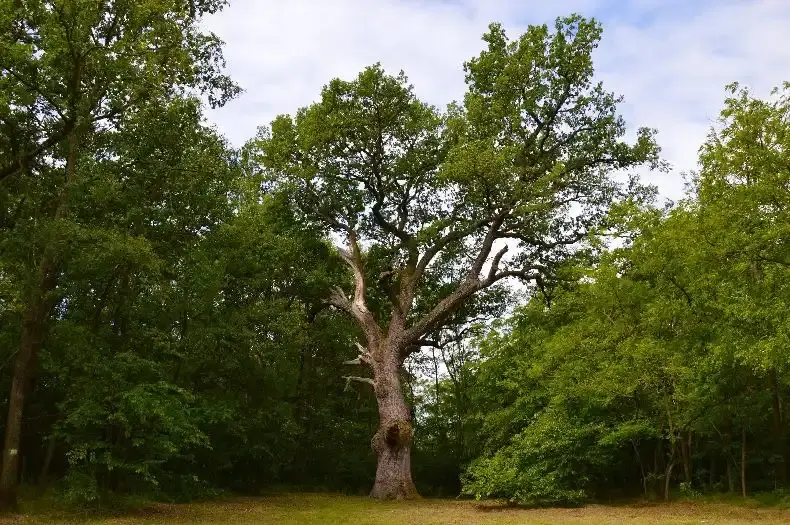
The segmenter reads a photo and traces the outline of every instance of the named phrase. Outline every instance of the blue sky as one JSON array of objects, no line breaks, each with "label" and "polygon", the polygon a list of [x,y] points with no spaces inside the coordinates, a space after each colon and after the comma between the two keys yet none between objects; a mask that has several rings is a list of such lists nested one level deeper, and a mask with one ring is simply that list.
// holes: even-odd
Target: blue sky
[{"label": "blue sky", "polygon": [[247,91],[222,109],[210,111],[208,117],[236,146],[241,144],[278,114],[290,113],[316,99],[322,86],[333,77],[350,78],[366,66],[378,61],[393,74],[403,68],[421,98],[440,107],[462,97],[464,89],[462,63],[482,50],[481,36],[490,22],[500,21],[514,38],[530,24],[552,22],[554,18],[575,12],[598,18],[604,25],[603,41],[596,53],[596,73],[607,89],[626,97],[621,110],[631,130],[643,125],[657,128],[664,155],[674,168],[671,174],[642,174],[647,181],[657,184],[663,197],[676,199],[682,196],[682,172],[695,169],[698,149],[722,106],[725,84],[736,80],[752,88],[759,96],[767,96],[771,88],[790,77],[790,0],[365,0],[231,0],[225,11],[206,20],[206,26],[225,40],[229,73]]}]

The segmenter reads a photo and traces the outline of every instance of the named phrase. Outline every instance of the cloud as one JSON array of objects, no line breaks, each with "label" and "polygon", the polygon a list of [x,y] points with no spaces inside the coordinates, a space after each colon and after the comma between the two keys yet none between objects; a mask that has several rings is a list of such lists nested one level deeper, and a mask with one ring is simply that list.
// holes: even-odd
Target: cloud
[{"label": "cloud", "polygon": [[322,86],[334,77],[351,78],[366,66],[378,61],[390,72],[405,70],[420,97],[440,107],[464,95],[462,63],[482,50],[481,37],[490,21],[501,21],[513,38],[531,24],[552,22],[553,18],[575,12],[600,19],[604,26],[603,40],[595,55],[598,75],[608,89],[626,97],[622,110],[632,132],[639,126],[657,127],[664,154],[675,168],[670,175],[646,174],[646,179],[658,185],[663,197],[675,199],[682,196],[681,172],[696,168],[697,151],[723,104],[724,85],[735,80],[751,87],[761,97],[790,76],[790,46],[786,45],[786,28],[790,26],[790,3],[785,0],[629,0],[558,0],[554,1],[462,0],[231,0],[230,7],[206,20],[205,25],[224,39],[229,72],[247,91],[222,109],[210,111],[208,117],[237,146],[253,136],[258,126],[268,124],[277,114],[290,113],[316,99]]}]

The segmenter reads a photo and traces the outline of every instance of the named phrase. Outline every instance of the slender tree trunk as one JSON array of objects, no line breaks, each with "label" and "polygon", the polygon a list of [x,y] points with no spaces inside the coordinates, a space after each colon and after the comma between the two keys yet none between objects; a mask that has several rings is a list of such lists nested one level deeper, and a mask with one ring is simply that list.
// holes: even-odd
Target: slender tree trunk
[{"label": "slender tree trunk", "polygon": [[38,481],[39,485],[43,485],[47,480],[49,476],[50,467],[53,459],[57,441],[55,434],[54,433],[49,436],[49,438],[46,451],[44,460],[39,477]]},{"label": "slender tree trunk", "polygon": [[635,441],[632,441],[632,444],[638,464],[639,464],[641,480],[642,484],[642,495],[646,498],[648,493],[647,480],[647,476],[645,470],[644,463],[641,455],[639,451],[639,447]]},{"label": "slender tree trunk", "polygon": [[684,479],[685,483],[691,483],[692,479],[691,450],[691,435],[689,432],[687,439],[683,439],[682,434],[679,440],[681,454],[683,463]]},{"label": "slender tree trunk", "polygon": [[728,492],[732,494],[735,490],[733,471],[733,465],[731,460],[728,457],[726,460],[727,472]]},{"label": "slender tree trunk", "polygon": [[30,378],[34,370],[38,351],[45,335],[47,320],[52,301],[47,297],[54,287],[54,260],[46,258],[40,266],[40,285],[33,295],[23,317],[23,324],[19,347],[14,363],[3,449],[2,464],[0,468],[0,508],[11,509],[16,508],[16,490],[18,482],[23,413],[26,395],[30,384]]},{"label": "slender tree trunk", "polygon": [[741,453],[741,491],[744,498],[747,496],[746,473],[746,461],[747,457],[746,450],[746,427],[742,426]]},{"label": "slender tree trunk", "polygon": [[675,464],[674,458],[669,464],[665,472],[664,495],[665,501],[669,501],[670,497],[670,489],[671,477]]},{"label": "slender tree trunk", "polygon": [[788,481],[787,462],[787,458],[784,448],[785,437],[784,426],[778,377],[776,369],[772,368],[769,372],[769,378],[772,397],[772,409],[773,437],[775,452],[780,458],[780,463],[778,467],[779,478],[784,486]]},{"label": "slender tree trunk", "polygon": [[[57,282],[57,250],[53,245],[45,246],[44,254],[38,268],[38,285],[32,292],[23,315],[22,330],[19,347],[14,363],[3,449],[2,464],[0,468],[0,508],[9,509],[16,509],[20,447],[24,405],[29,383],[29,379],[35,370],[37,355],[46,334],[47,323],[54,300],[53,295]],[[72,131],[68,138],[65,177],[66,181],[54,217],[56,221],[64,219],[68,212],[68,193],[76,169],[78,138],[76,131]]]},{"label": "slender tree trunk", "polygon": [[398,351],[386,348],[380,353],[382,360],[373,364],[375,380],[374,387],[379,411],[379,427],[372,440],[372,447],[378,458],[375,482],[370,496],[379,499],[410,499],[418,496],[411,474],[411,450],[413,438],[412,418],[400,385]]},{"label": "slender tree trunk", "polygon": [[653,482],[655,493],[658,498],[662,492],[661,480],[666,468],[665,463],[664,440],[657,440],[654,450],[654,472],[655,476]]}]

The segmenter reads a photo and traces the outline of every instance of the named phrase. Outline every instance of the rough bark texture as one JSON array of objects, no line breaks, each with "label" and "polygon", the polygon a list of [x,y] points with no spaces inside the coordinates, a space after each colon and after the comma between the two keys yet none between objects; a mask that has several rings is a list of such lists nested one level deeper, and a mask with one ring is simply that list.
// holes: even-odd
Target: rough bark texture
[{"label": "rough bark texture", "polygon": [[411,415],[401,389],[399,374],[400,363],[395,349],[385,347],[381,353],[384,361],[374,366],[375,382],[375,390],[379,414],[379,427],[371,442],[372,446],[378,457],[375,481],[370,496],[379,499],[410,499],[419,497],[411,476],[411,448],[413,440],[413,431]]}]

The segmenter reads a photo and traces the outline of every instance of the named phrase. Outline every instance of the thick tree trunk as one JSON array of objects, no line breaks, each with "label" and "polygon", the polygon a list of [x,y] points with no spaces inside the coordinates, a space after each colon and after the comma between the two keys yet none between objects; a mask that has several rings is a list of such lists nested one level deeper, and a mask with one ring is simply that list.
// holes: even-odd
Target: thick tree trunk
[{"label": "thick tree trunk", "polygon": [[411,450],[413,438],[412,418],[401,389],[399,374],[399,360],[395,350],[383,349],[382,356],[384,361],[374,364],[375,385],[374,385],[379,414],[379,427],[372,440],[372,447],[378,458],[375,482],[370,496],[379,499],[409,499],[418,497],[411,475]]}]

